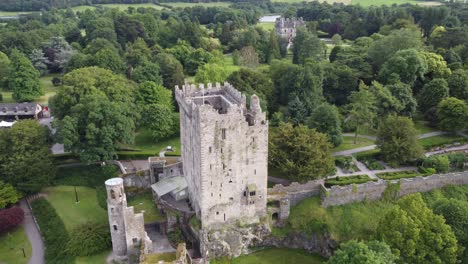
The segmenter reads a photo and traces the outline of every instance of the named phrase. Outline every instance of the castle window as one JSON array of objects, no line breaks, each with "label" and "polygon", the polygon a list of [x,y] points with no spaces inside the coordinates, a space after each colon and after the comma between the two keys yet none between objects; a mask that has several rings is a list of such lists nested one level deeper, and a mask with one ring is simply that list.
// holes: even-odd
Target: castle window
[{"label": "castle window", "polygon": [[254,169],[254,175],[256,175],[256,169]]},{"label": "castle window", "polygon": [[211,145],[209,148],[209,153],[213,152],[212,151]]},{"label": "castle window", "polygon": [[111,190],[110,193],[112,199],[115,199],[115,191],[113,190]]},{"label": "castle window", "polygon": [[226,214],[224,214],[224,221],[226,221]]},{"label": "castle window", "polygon": [[247,193],[245,190],[243,194],[244,196],[244,198],[247,194]]},{"label": "castle window", "polygon": [[210,183],[211,187],[212,185],[212,180]]},{"label": "castle window", "polygon": [[223,171],[226,167],[226,166],[223,162]]},{"label": "castle window", "polygon": [[216,212],[216,215],[219,215],[219,212]]},{"label": "castle window", "polygon": [[229,183],[232,183],[233,182],[231,178],[229,181]]},{"label": "castle window", "polygon": [[212,170],[212,164],[210,164],[210,170]]},{"label": "castle window", "polygon": [[111,212],[114,212],[114,208],[112,206],[111,208]]},{"label": "castle window", "polygon": [[115,231],[117,231],[117,225],[113,225],[114,232]]},{"label": "castle window", "polygon": [[211,193],[211,197],[213,197],[213,193]]},{"label": "castle window", "polygon": [[255,196],[256,195],[256,191],[251,191],[250,194],[250,196]]},{"label": "castle window", "polygon": [[223,140],[226,139],[226,130],[224,127],[221,132],[222,132],[222,138]]},{"label": "castle window", "polygon": [[221,182],[220,187],[222,187],[222,183]]},{"label": "castle window", "polygon": [[253,136],[252,138],[252,142],[254,143],[255,142],[255,138]]},{"label": "castle window", "polygon": [[223,153],[223,148],[222,149],[221,147],[220,152]]},{"label": "castle window", "polygon": [[132,241],[135,246],[138,242],[138,239],[137,238],[133,238]]},{"label": "castle window", "polygon": [[219,197],[221,197],[221,193],[220,192]]}]

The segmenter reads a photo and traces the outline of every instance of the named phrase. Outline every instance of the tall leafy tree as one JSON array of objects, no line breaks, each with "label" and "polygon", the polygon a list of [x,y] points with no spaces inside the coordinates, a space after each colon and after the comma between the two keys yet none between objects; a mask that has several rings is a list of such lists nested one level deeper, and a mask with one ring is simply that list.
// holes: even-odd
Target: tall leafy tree
[{"label": "tall leafy tree", "polygon": [[340,247],[328,261],[327,264],[393,264],[396,258],[391,251],[390,247],[386,244],[382,242],[378,241],[371,241],[367,243],[352,240],[347,242],[340,245]]},{"label": "tall leafy tree", "polygon": [[161,53],[156,56],[155,60],[157,61],[160,67],[160,72],[163,80],[163,84],[166,88],[173,89],[177,85],[182,85],[184,82],[184,74],[182,65],[175,57],[170,54],[166,53]]},{"label": "tall leafy tree", "polygon": [[424,79],[424,75],[428,70],[428,66],[424,56],[418,51],[414,49],[410,49],[406,50],[402,50],[397,52],[387,61],[383,65],[379,73],[379,79],[386,83],[394,83],[400,81],[412,85],[416,80],[418,78]]},{"label": "tall leafy tree", "polygon": [[307,124],[309,128],[315,128],[317,131],[328,135],[331,143],[335,146],[341,145],[343,138],[342,140],[341,118],[338,110],[336,106],[325,103],[323,103],[316,108],[315,108],[311,115],[307,120]]},{"label": "tall leafy tree", "polygon": [[431,108],[436,107],[440,101],[449,96],[449,90],[447,82],[445,79],[439,79],[434,79],[424,85],[419,95],[418,104],[422,112],[426,112]]},{"label": "tall leafy tree", "polygon": [[390,115],[381,122],[379,126],[376,145],[380,148],[382,157],[386,161],[391,164],[398,165],[421,157],[423,153],[423,150],[417,138],[418,132],[415,128],[412,120],[406,117],[401,117],[393,115]]},{"label": "tall leafy tree", "polygon": [[453,72],[453,73],[448,80],[448,83],[450,91],[450,96],[458,98],[462,100],[468,100],[468,71],[466,70],[460,69]]},{"label": "tall leafy tree", "polygon": [[267,63],[271,62],[271,60],[281,58],[280,51],[279,43],[277,34],[276,34],[275,30],[271,30],[270,32],[268,46]]},{"label": "tall leafy tree", "polygon": [[403,197],[398,203],[398,206],[393,208],[385,214],[379,224],[378,233],[379,239],[388,244],[394,253],[398,258],[397,263],[412,263],[416,264],[435,263],[457,263],[457,256],[459,252],[455,235],[442,216],[434,214],[426,205],[420,194],[414,194]]},{"label": "tall leafy tree", "polygon": [[0,85],[5,87],[6,86],[8,82],[9,70],[10,61],[7,55],[4,53],[0,51]]},{"label": "tall leafy tree", "polygon": [[399,114],[407,116],[413,116],[416,111],[417,106],[417,102],[415,97],[414,97],[410,86],[407,84],[401,82],[397,82],[397,83],[385,86],[391,93],[400,103],[402,107],[402,108],[399,112]]},{"label": "tall leafy tree", "polygon": [[33,66],[30,60],[20,52],[18,50],[14,49],[11,53],[10,57],[11,63],[9,67],[9,88],[13,93],[13,98],[17,101],[23,102],[24,101],[31,101],[40,96],[44,93],[41,85],[39,79],[40,74]]},{"label": "tall leafy tree", "polygon": [[31,193],[39,191],[42,187],[50,184],[55,174],[55,168],[50,153],[48,142],[48,129],[34,120],[22,120],[14,124],[11,129],[0,131],[0,176],[3,181],[10,184],[18,190],[25,193]]},{"label": "tall leafy tree", "polygon": [[195,77],[195,81],[199,83],[218,82],[222,83],[226,80],[229,75],[229,74],[224,65],[216,63],[207,63],[209,64],[205,64],[198,69],[196,74]]},{"label": "tall leafy tree", "polygon": [[0,181],[0,209],[3,209],[7,207],[16,203],[21,197],[17,190],[11,185],[2,181]]},{"label": "tall leafy tree", "polygon": [[442,130],[449,131],[455,134],[456,132],[468,127],[468,104],[464,101],[453,97],[449,97],[444,99],[438,104],[437,109],[437,115],[438,125]]},{"label": "tall leafy tree", "polygon": [[260,102],[262,109],[271,111],[274,106],[274,97],[272,83],[270,79],[267,75],[261,72],[246,68],[242,68],[238,71],[234,71],[228,78],[227,81],[239,90],[245,93],[247,98],[254,94],[255,94],[261,99]]},{"label": "tall leafy tree", "polygon": [[305,126],[301,125],[294,127],[289,123],[281,123],[276,131],[270,134],[269,143],[269,160],[270,164],[278,168],[292,180],[303,182],[314,179],[318,179],[323,177],[330,173],[334,170],[334,163],[329,144],[326,135],[318,132]]},{"label": "tall leafy tree", "polygon": [[309,32],[304,29],[298,29],[296,36],[293,41],[293,63],[300,64],[305,63],[307,59],[312,59],[317,61],[323,59],[325,54],[326,46],[318,37]]},{"label": "tall leafy tree", "polygon": [[369,91],[368,87],[362,83],[359,87],[359,91],[352,92],[348,100],[350,101],[349,108],[349,114],[347,120],[355,130],[355,134],[354,143],[356,143],[358,133],[363,129],[367,128],[371,128],[373,126],[377,111],[376,106],[376,100],[373,94]]},{"label": "tall leafy tree", "polygon": [[374,95],[378,115],[381,117],[394,113],[398,113],[403,110],[403,106],[401,102],[395,97],[392,94],[386,87],[376,81],[375,80],[369,88],[370,92]]}]

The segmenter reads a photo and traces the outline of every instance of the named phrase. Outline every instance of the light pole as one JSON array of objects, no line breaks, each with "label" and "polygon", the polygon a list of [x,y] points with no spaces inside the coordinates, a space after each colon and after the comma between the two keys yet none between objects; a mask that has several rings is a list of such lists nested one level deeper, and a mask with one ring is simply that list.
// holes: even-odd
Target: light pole
[{"label": "light pole", "polygon": [[74,186],[75,195],[76,203],[79,203],[78,194],[76,188],[76,186]]}]

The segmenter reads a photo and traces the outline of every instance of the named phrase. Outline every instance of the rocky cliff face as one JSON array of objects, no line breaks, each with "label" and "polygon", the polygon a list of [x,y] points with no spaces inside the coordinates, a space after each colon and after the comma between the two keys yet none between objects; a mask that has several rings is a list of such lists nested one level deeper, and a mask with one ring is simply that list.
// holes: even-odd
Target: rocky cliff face
[{"label": "rocky cliff face", "polygon": [[315,234],[309,235],[302,233],[293,232],[282,238],[276,237],[271,235],[264,238],[261,244],[263,246],[269,247],[288,248],[304,249],[311,253],[315,253],[327,258],[332,255],[334,250],[338,247],[338,243],[334,240],[330,238],[328,234],[323,235],[319,235]]},{"label": "rocky cliff face", "polygon": [[241,255],[250,253],[249,248],[256,247],[267,247],[290,248],[304,249],[309,252],[319,254],[325,257],[330,257],[335,249],[338,247],[338,243],[332,239],[328,234],[322,235],[313,234],[309,235],[302,233],[293,232],[284,237],[276,237],[271,235],[271,231],[268,224],[260,224],[247,227],[231,227],[217,230],[201,231],[200,236],[200,250],[203,257],[212,259],[224,256],[233,257],[237,257]]},{"label": "rocky cliff face", "polygon": [[249,248],[252,247],[261,246],[265,237],[269,236],[271,231],[268,224],[259,224],[246,227],[229,227],[217,230],[203,231],[200,232],[200,252],[203,257],[216,258],[224,256],[235,257],[249,253]]}]

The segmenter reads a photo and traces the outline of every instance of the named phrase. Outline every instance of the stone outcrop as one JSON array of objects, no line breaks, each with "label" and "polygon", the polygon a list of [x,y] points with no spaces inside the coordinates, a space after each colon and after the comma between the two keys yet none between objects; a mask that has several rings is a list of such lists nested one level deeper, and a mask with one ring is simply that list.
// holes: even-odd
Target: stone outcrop
[{"label": "stone outcrop", "polygon": [[330,238],[328,234],[321,235],[315,234],[310,235],[303,233],[293,232],[284,237],[276,237],[272,235],[265,237],[261,244],[263,246],[267,247],[290,248],[299,249],[303,249],[311,253],[315,253],[325,257],[330,257],[335,249],[338,247],[338,243],[334,240]]},{"label": "stone outcrop", "polygon": [[200,231],[200,250],[203,257],[212,259],[223,256],[237,257],[243,254],[247,254],[250,252],[249,248],[253,247],[262,246],[264,243],[264,238],[269,236],[270,232],[270,228],[268,224],[260,224],[256,225],[252,225],[247,227],[231,227],[224,229],[205,231]]}]

